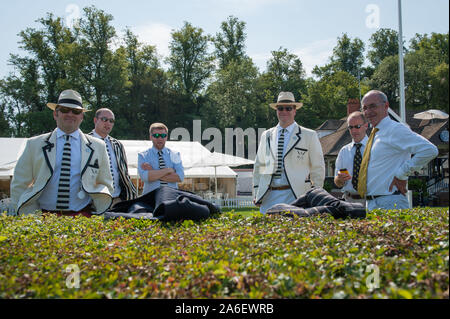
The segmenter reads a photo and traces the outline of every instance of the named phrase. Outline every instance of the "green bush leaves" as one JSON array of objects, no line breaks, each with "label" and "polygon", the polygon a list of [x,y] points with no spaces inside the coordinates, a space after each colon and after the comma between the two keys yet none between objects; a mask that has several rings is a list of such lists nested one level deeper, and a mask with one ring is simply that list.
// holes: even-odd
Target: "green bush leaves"
[{"label": "green bush leaves", "polygon": [[4,215],[0,217],[0,298],[413,298],[448,298],[449,277],[449,208],[422,208],[411,210],[373,211],[363,220],[336,220],[327,215],[310,218],[288,218],[280,216],[267,217],[253,211],[226,212],[215,218],[200,222],[187,221],[164,224],[156,221],[120,219],[106,222],[100,217],[87,218],[81,217],[71,218],[42,215],[14,217]]}]

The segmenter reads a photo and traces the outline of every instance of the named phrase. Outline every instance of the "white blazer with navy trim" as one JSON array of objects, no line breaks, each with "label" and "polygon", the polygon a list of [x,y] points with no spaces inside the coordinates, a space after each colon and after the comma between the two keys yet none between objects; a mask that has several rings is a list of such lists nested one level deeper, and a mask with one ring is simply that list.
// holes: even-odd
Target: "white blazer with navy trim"
[{"label": "white blazer with navy trim", "polygon": [[[50,180],[54,170],[56,159],[56,129],[52,132],[30,138],[27,142],[24,151],[18,160],[14,170],[14,174],[10,188],[12,205],[15,205],[17,214],[30,214],[40,209],[38,202],[38,198]],[[102,140],[92,137],[80,132],[81,144],[81,182],[83,190],[92,198],[96,213],[102,213],[110,207],[112,202],[113,182],[111,173],[109,167],[109,160],[105,144]]]},{"label": "white blazer with navy trim", "polygon": [[[291,135],[283,159],[285,173],[292,191],[297,199],[312,187],[323,187],[325,176],[325,165],[322,148],[317,133],[313,130],[297,125]],[[253,175],[253,196],[257,203],[261,203],[265,194],[268,192],[273,176],[277,168],[277,133],[276,126],[263,132],[261,138],[254,166]]]}]

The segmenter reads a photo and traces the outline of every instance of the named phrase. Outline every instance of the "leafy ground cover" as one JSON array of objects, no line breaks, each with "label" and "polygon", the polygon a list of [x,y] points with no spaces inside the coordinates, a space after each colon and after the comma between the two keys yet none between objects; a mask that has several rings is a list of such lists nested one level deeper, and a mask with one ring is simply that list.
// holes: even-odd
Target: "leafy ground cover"
[{"label": "leafy ground cover", "polygon": [[122,220],[105,221],[101,218],[66,218],[47,216],[0,216],[0,298],[449,298],[449,208],[418,208],[404,211],[373,211],[363,220],[335,220],[329,215],[306,218],[266,217],[250,210],[226,212],[217,217],[200,222],[187,221],[167,224],[141,220]]}]

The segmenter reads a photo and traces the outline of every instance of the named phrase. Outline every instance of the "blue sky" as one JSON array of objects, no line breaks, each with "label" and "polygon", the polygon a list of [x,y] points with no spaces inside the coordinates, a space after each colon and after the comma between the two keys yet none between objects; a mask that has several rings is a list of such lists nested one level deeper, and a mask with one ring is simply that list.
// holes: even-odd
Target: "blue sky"
[{"label": "blue sky", "polygon": [[[17,0],[2,3],[0,11],[0,32],[2,43],[0,50],[0,78],[5,77],[12,69],[7,63],[10,53],[25,54],[19,48],[17,34],[28,27],[39,27],[35,20],[45,16],[48,11],[69,21],[86,6],[94,5],[112,15],[114,19],[112,23],[119,34],[127,25],[138,35],[141,41],[156,46],[159,53],[163,56],[167,55],[171,31],[180,29],[185,21],[203,29],[207,33],[213,35],[219,32],[221,22],[226,20],[229,15],[233,15],[246,23],[246,52],[263,72],[272,51],[282,47],[299,56],[308,74],[315,65],[324,65],[330,56],[338,38],[345,32],[352,38],[357,37],[366,42],[366,51],[369,37],[380,28],[390,28],[398,30],[398,0],[344,0],[340,1],[324,0],[145,0],[99,0],[95,1],[79,0],[59,1],[53,0]],[[434,32],[445,33],[449,31],[449,0],[402,0],[403,30],[404,39],[408,41],[417,33],[421,34]]]}]

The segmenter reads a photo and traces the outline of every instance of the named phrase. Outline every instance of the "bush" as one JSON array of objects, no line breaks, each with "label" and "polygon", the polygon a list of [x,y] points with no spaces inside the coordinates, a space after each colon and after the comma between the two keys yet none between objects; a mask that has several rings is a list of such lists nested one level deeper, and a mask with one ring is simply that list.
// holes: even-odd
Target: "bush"
[{"label": "bush", "polygon": [[199,222],[187,221],[167,224],[145,220],[123,220],[104,221],[102,217],[93,218],[44,216],[0,216],[0,298],[286,298],[448,298],[449,278],[449,209],[427,209],[372,211],[364,220],[336,220],[328,215],[305,218],[266,217],[256,212],[227,212],[218,217]]}]

